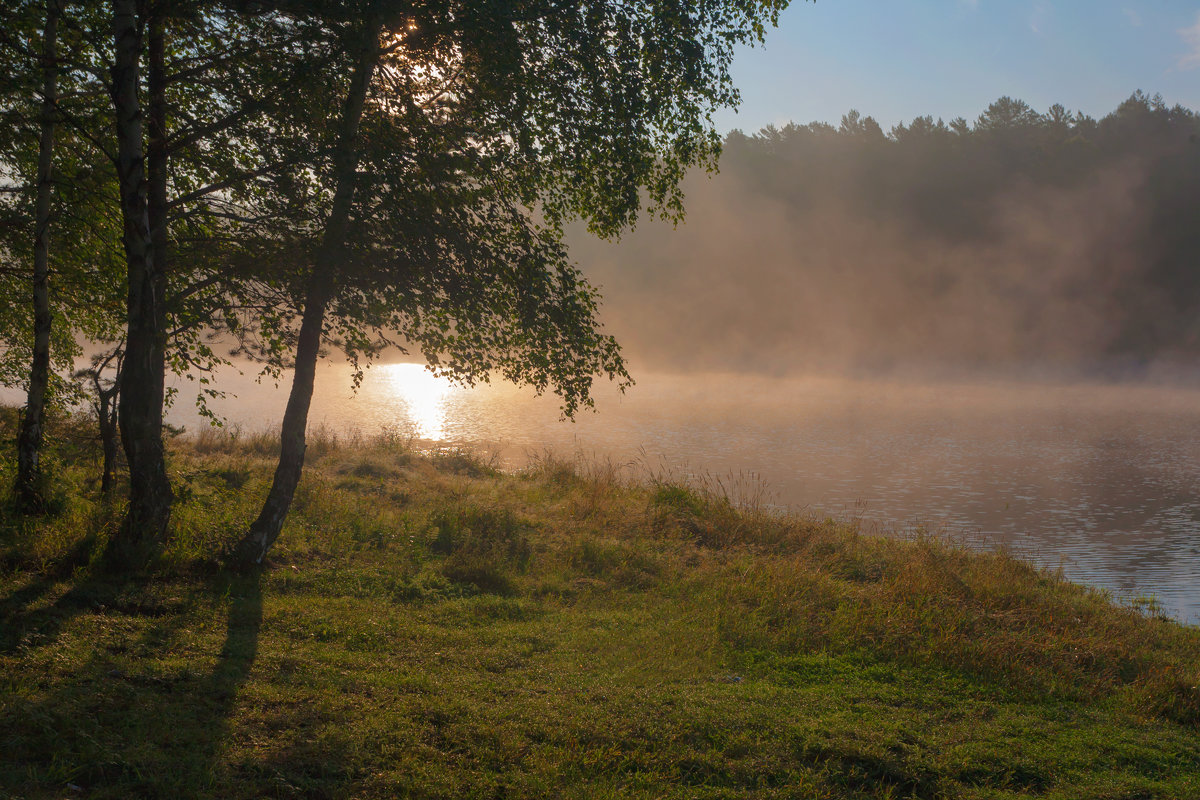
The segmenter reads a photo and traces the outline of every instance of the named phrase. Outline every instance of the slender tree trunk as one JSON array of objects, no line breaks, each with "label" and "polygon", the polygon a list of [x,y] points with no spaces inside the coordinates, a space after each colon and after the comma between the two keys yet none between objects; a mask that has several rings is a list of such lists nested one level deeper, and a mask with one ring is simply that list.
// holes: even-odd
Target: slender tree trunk
[{"label": "slender tree trunk", "polygon": [[51,212],[53,155],[57,96],[57,28],[62,8],[60,0],[48,0],[42,52],[43,90],[35,207],[35,233],[33,253],[33,287],[34,337],[28,394],[18,436],[18,467],[15,489],[16,504],[24,513],[42,513],[45,509],[40,458],[43,436],[46,397],[50,371],[50,342],[52,319],[49,297],[49,228]]},{"label": "slender tree trunk", "polygon": [[260,514],[236,548],[233,555],[233,564],[244,567],[260,565],[267,552],[279,535],[301,475],[306,447],[306,426],[314,385],[316,366],[329,294],[317,281],[311,279],[297,346],[293,383],[281,427],[281,450],[273,481]]},{"label": "slender tree trunk", "polygon": [[137,0],[112,0],[116,49],[112,85],[118,143],[117,164],[123,223],[123,241],[128,268],[127,337],[118,415],[122,441],[130,471],[130,497],[127,518],[112,543],[120,556],[137,556],[164,538],[169,519],[172,494],[165,467],[165,454],[162,436],[165,350],[165,275],[156,259],[159,241],[165,243],[165,221],[161,216],[163,199],[158,194],[165,184],[165,150],[162,145],[163,32],[161,18],[151,16],[147,28],[150,53],[151,173],[148,187],[143,141],[142,110],[138,95],[141,38],[138,31]]},{"label": "slender tree trunk", "polygon": [[103,456],[101,479],[101,493],[106,498],[110,497],[115,484],[119,437],[119,429],[117,421],[117,401],[119,397],[121,359],[117,357],[117,373],[111,386],[104,388],[101,378],[102,371],[107,362],[100,362],[91,374],[96,397],[94,406],[97,416]]},{"label": "slender tree trunk", "polygon": [[362,53],[355,69],[343,108],[335,158],[335,192],[330,213],[308,282],[297,348],[293,383],[281,428],[281,452],[270,490],[259,516],[232,554],[233,563],[245,567],[260,565],[269,549],[279,535],[301,475],[306,447],[306,428],[327,307],[336,291],[339,257],[344,247],[354,195],[359,157],[357,142],[359,127],[371,80],[380,55],[379,41],[382,28],[377,22],[365,26]]},{"label": "slender tree trunk", "polygon": [[104,497],[110,497],[115,483],[119,433],[114,405],[116,393],[115,388],[100,393],[97,406],[98,422],[101,436],[103,459],[101,481],[101,492]]}]

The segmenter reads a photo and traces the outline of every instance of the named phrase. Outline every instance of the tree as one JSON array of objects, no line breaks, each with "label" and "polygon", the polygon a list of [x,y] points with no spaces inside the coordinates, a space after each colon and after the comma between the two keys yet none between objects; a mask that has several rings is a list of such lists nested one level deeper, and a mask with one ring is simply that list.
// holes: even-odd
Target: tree
[{"label": "tree", "polygon": [[838,132],[843,136],[860,139],[865,142],[881,143],[884,139],[883,131],[876,121],[870,116],[863,118],[858,110],[851,110],[842,117]]},{"label": "tree", "polygon": [[47,0],[42,38],[41,69],[42,75],[40,131],[38,153],[34,229],[32,285],[34,336],[28,394],[18,436],[18,466],[14,497],[19,507],[27,511],[41,511],[45,504],[41,484],[40,456],[46,397],[50,374],[50,348],[52,317],[49,295],[49,248],[53,158],[58,84],[57,42],[59,19],[62,11],[61,0]]},{"label": "tree", "polygon": [[[123,357],[123,344],[117,341],[112,347],[93,356],[90,367],[76,373],[74,378],[86,382],[84,391],[88,396],[97,419],[102,451],[100,491],[105,498],[111,497],[115,482],[119,432],[117,421],[117,401],[120,391],[121,362]],[[111,377],[105,375],[111,369]]]},{"label": "tree", "polygon": [[273,167],[256,158],[254,130],[265,123],[264,110],[290,81],[286,72],[298,50],[294,41],[275,39],[271,17],[240,14],[218,3],[112,0],[114,53],[111,86],[117,145],[111,156],[116,169],[127,280],[126,326],[118,409],[119,427],[130,475],[129,507],[122,527],[109,543],[115,561],[141,557],[166,537],[173,497],[166,469],[162,432],[166,368],[180,372],[205,371],[223,358],[199,338],[200,326],[230,319],[240,275],[229,244],[248,221],[236,213],[238,196]]},{"label": "tree", "polygon": [[79,350],[75,336],[106,336],[115,318],[105,301],[112,287],[111,222],[101,196],[109,184],[92,140],[97,135],[93,124],[97,87],[89,76],[98,61],[84,31],[94,21],[94,10],[69,5],[60,0],[24,0],[7,5],[0,13],[0,69],[8,76],[0,96],[6,123],[0,137],[0,161],[7,180],[4,189],[6,224],[2,244],[7,276],[17,277],[27,288],[12,293],[32,301],[11,304],[12,324],[4,324],[0,339],[8,347],[0,361],[0,381],[24,386],[27,394],[17,441],[17,473],[13,494],[19,508],[29,513],[45,510],[44,479],[41,457],[44,421],[48,406],[61,402],[74,393],[67,379]]},{"label": "tree", "polygon": [[[112,0],[113,32],[115,47],[111,86],[117,142],[115,161],[123,229],[122,239],[127,265],[127,335],[122,380],[125,385],[143,388],[122,393],[118,410],[120,431],[131,474],[129,509],[120,538],[121,549],[128,550],[146,540],[154,541],[165,535],[172,495],[166,471],[162,432],[166,334],[166,265],[159,259],[166,231],[166,199],[161,190],[165,179],[164,82],[162,18],[158,14],[143,20],[137,0]],[[141,65],[143,29],[150,40],[152,72],[148,115],[144,113],[140,92],[143,79]],[[143,119],[149,116],[154,153],[148,175]]]},{"label": "tree", "polygon": [[234,554],[242,564],[259,564],[279,533],[302,470],[307,416],[318,354],[331,323],[356,356],[371,330],[396,330],[442,373],[468,382],[486,378],[490,370],[561,394],[567,414],[589,403],[594,374],[627,379],[615,342],[597,331],[595,294],[566,259],[560,240],[565,221],[580,217],[599,235],[612,236],[634,223],[645,201],[650,213],[678,219],[682,212],[681,178],[691,166],[713,166],[721,142],[712,128],[712,111],[738,100],[728,70],[735,44],[760,41],[786,2],[554,2],[440,2],[421,4],[376,0],[331,5],[296,1],[267,4],[323,42],[344,42],[340,76],[313,75],[313,81],[343,86],[338,115],[301,126],[329,133],[329,156],[304,169],[322,182],[314,191],[326,208],[306,272],[294,277],[301,320],[296,336],[295,374],[282,428],[280,461],[263,510]]},{"label": "tree", "polygon": [[991,104],[978,118],[975,125],[976,131],[1003,131],[1015,129],[1035,127],[1040,124],[1041,117],[1036,111],[1023,101],[1004,96]]}]

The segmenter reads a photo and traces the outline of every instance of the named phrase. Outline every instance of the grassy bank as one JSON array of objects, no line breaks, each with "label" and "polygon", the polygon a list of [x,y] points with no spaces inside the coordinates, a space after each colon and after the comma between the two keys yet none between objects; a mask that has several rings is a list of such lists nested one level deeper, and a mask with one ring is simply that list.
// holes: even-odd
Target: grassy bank
[{"label": "grassy bank", "polygon": [[173,442],[171,471],[180,497],[172,541],[153,571],[118,581],[94,569],[95,554],[120,514],[94,497],[95,455],[65,432],[53,460],[64,478],[56,517],[31,523],[4,517],[0,582],[0,795],[24,798],[79,797],[423,797],[1186,798],[1200,795],[1200,631],[1112,604],[1107,598],[1000,554],[971,554],[932,540],[903,542],[864,537],[849,523],[773,515],[666,481],[632,482],[616,470],[546,461],[522,475],[503,475],[463,454],[420,455],[400,439],[317,441],[286,532],[260,578],[222,573],[216,556],[255,514],[272,470],[270,439],[206,437]]}]

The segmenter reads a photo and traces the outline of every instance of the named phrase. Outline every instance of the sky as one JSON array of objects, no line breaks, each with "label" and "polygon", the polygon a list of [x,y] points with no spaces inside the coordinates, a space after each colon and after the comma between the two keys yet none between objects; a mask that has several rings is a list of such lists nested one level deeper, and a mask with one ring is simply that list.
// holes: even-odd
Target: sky
[{"label": "sky", "polygon": [[1098,118],[1108,113],[1137,89],[1200,111],[1200,0],[1070,0],[820,0],[816,3],[794,0],[762,47],[737,52],[732,75],[743,96],[739,112],[723,111],[716,119],[718,130],[756,131],[768,124],[805,123],[816,120],[837,123],[850,108],[874,117],[885,128],[926,114],[950,120],[960,116],[972,122],[992,101],[1004,95],[1023,100],[1041,112],[1055,102]]}]

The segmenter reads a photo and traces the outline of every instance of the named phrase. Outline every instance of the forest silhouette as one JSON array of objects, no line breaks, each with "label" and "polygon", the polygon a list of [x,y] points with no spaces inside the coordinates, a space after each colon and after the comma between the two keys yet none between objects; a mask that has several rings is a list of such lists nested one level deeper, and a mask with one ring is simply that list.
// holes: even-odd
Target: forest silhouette
[{"label": "forest silhouette", "polygon": [[973,124],[922,117],[884,132],[874,119],[851,110],[836,126],[818,122],[726,135],[719,176],[693,175],[687,187],[690,213],[684,226],[645,225],[615,245],[575,237],[571,250],[603,289],[610,327],[636,358],[657,368],[789,371],[957,371],[1114,377],[1170,369],[1200,353],[1200,116],[1139,91],[1099,121],[1055,105],[1043,113],[1007,96],[991,104]]}]

